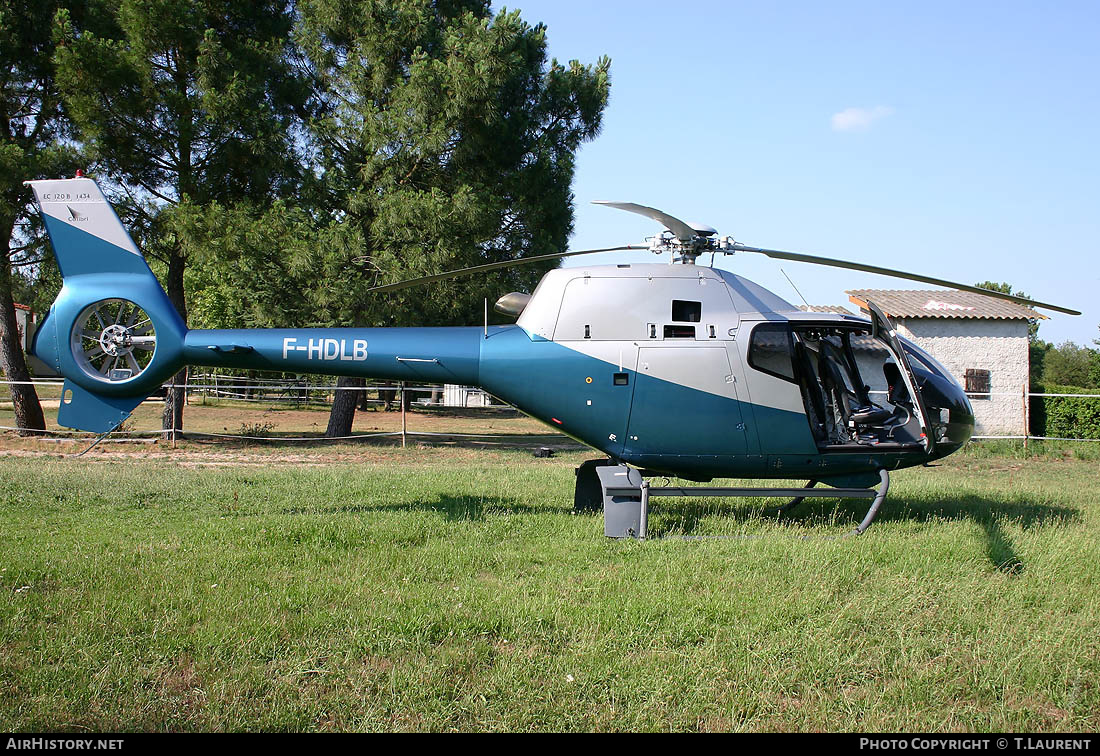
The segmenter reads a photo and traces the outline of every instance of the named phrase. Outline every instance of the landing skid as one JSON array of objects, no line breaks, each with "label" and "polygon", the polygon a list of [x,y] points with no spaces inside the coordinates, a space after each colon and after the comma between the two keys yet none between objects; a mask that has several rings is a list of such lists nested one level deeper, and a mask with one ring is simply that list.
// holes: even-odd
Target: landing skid
[{"label": "landing skid", "polygon": [[[778,509],[779,514],[785,514],[795,507],[802,503],[808,495],[802,495],[793,499],[787,504]],[[809,489],[813,488],[819,482],[815,480],[810,480],[804,488]]]},{"label": "landing skid", "polygon": [[653,497],[730,497],[735,498],[796,497],[779,511],[783,514],[807,498],[865,498],[873,500],[863,520],[849,535],[861,535],[873,522],[889,490],[889,472],[884,469],[879,471],[880,483],[875,489],[859,488],[822,488],[811,491],[818,481],[812,480],[804,488],[734,487],[656,487],[649,484],[638,470],[624,465],[615,465],[609,460],[601,460],[592,464],[587,462],[577,469],[578,484],[574,504],[584,504],[577,509],[595,509],[594,487],[591,480],[593,473],[598,478],[605,521],[605,536],[613,538],[634,538],[642,540],[647,539],[649,502]]}]

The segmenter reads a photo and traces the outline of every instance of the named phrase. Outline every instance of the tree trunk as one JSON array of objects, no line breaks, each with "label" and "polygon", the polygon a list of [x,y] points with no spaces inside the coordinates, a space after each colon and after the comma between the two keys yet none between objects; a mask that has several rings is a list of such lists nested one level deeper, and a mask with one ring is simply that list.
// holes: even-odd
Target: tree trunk
[{"label": "tree trunk", "polygon": [[392,389],[385,389],[378,392],[380,400],[383,402],[383,410],[387,412],[391,411],[393,402],[396,401],[397,391]]},{"label": "tree trunk", "polygon": [[328,424],[325,434],[325,438],[333,438],[350,436],[354,419],[359,392],[352,390],[338,390],[343,387],[364,386],[363,378],[339,377]]},{"label": "tree trunk", "polygon": [[[171,388],[167,390],[162,418],[162,429],[165,433],[165,440],[176,440],[183,428],[183,416],[185,397],[183,388]],[[172,253],[169,258],[166,294],[186,324],[187,317],[183,279],[185,260],[182,255]],[[173,386],[182,386],[186,384],[188,368],[184,367],[172,379]]]},{"label": "tree trunk", "polygon": [[[12,293],[11,274],[5,251],[4,257],[0,258],[0,367],[6,380],[13,382],[8,386],[12,398],[16,425],[20,430],[20,435],[35,435],[35,431],[45,430],[44,417],[36,390],[30,383],[30,375],[20,341]],[[6,235],[10,243],[11,224],[5,224]]]}]

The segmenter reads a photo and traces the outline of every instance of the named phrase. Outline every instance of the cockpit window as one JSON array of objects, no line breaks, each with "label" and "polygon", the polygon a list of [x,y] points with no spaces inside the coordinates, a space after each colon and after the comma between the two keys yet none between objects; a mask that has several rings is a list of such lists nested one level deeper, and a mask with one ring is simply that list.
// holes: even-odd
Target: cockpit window
[{"label": "cockpit window", "polygon": [[756,369],[791,382],[796,381],[793,366],[791,336],[788,326],[784,324],[763,324],[756,327],[751,338],[749,354],[749,364]]}]

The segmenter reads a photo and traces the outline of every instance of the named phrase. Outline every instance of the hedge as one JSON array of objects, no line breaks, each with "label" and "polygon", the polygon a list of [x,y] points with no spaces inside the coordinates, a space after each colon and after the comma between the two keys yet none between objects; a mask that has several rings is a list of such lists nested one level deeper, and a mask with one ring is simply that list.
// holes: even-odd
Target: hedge
[{"label": "hedge", "polygon": [[1037,396],[1032,396],[1030,400],[1030,431],[1031,435],[1061,438],[1077,438],[1100,439],[1100,390],[1079,387],[1048,384],[1033,384],[1031,388],[1032,393],[1061,394],[1094,394],[1098,398]]}]

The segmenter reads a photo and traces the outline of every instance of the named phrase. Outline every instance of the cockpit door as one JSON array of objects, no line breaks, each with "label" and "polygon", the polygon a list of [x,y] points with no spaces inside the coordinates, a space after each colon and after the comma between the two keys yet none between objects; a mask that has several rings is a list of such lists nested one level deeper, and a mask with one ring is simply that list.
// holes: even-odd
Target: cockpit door
[{"label": "cockpit door", "polygon": [[871,315],[872,325],[872,338],[885,346],[894,358],[901,371],[901,375],[912,398],[919,423],[926,453],[931,454],[935,447],[934,434],[931,429],[926,409],[905,351],[897,337],[896,332],[883,312],[872,302],[868,301],[867,305]]},{"label": "cockpit door", "polygon": [[644,347],[639,349],[634,392],[628,430],[625,453],[635,455],[668,455],[691,456],[740,455],[747,453],[748,439],[736,390],[735,377],[725,348],[705,346],[677,346],[673,347]]}]

